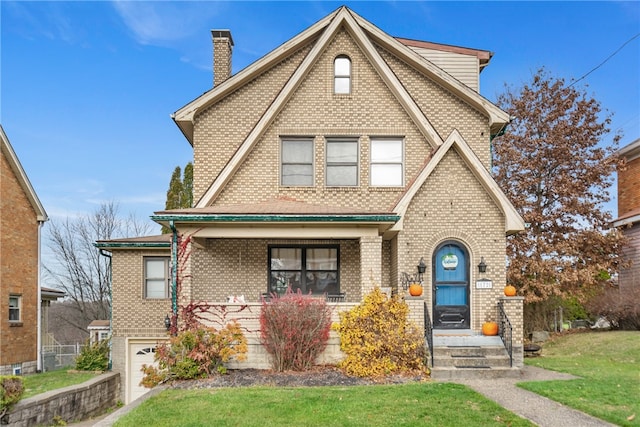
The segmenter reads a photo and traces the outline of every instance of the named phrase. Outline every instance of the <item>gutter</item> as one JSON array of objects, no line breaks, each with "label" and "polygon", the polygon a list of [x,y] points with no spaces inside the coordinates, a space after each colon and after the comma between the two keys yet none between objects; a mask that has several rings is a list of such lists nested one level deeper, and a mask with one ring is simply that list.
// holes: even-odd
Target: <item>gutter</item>
[{"label": "gutter", "polygon": [[171,274],[171,285],[172,307],[172,317],[171,326],[174,331],[177,329],[177,260],[177,242],[178,244],[177,232],[174,221],[170,219],[169,226],[172,232],[171,255],[172,259]]},{"label": "gutter", "polygon": [[113,313],[112,282],[112,255],[105,251],[104,249],[100,248],[99,251],[100,255],[108,258],[108,271],[109,293],[110,312],[109,317],[109,330],[110,334],[109,341],[109,353],[108,370],[112,370],[112,339],[113,335],[112,318]]}]

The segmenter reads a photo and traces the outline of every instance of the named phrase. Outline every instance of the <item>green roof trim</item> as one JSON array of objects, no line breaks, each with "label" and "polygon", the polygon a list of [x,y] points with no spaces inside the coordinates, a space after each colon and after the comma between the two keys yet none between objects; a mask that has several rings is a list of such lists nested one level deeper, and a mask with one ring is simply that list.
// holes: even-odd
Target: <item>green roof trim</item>
[{"label": "green roof trim", "polygon": [[93,244],[97,248],[105,249],[114,248],[170,248],[172,243],[168,242],[103,242],[99,243],[97,242]]},{"label": "green roof trim", "polygon": [[356,215],[296,215],[276,214],[262,215],[250,214],[246,215],[234,214],[182,215],[152,215],[151,220],[156,221],[195,222],[347,222],[351,223],[356,222],[391,222],[395,223],[402,218],[398,215],[364,215],[360,214]]}]

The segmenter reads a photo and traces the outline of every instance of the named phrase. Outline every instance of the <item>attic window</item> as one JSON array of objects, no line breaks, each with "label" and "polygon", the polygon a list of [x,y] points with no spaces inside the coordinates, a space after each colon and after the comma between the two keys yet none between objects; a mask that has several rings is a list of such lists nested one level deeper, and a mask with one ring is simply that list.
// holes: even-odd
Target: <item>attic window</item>
[{"label": "attic window", "polygon": [[351,94],[351,61],[349,57],[342,55],[335,58],[334,63],[334,94]]}]

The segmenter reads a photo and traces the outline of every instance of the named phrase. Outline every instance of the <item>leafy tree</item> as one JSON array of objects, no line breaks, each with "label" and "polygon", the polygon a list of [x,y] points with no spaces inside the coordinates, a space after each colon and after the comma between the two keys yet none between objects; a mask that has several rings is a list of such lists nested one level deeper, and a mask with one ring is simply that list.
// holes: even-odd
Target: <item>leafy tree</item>
[{"label": "leafy tree", "polygon": [[[193,166],[190,161],[184,168],[184,173],[182,176],[180,165],[175,168],[170,181],[165,205],[165,209],[169,210],[174,209],[182,209],[192,207],[193,197]],[[168,233],[171,231],[169,228],[162,226],[162,233]]]},{"label": "leafy tree", "polygon": [[602,111],[600,103],[587,95],[584,90],[565,84],[564,79],[552,77],[542,68],[533,77],[531,82],[516,90],[509,88],[498,98],[498,105],[514,117],[505,134],[493,140],[494,158],[494,175],[498,183],[522,216],[527,226],[525,231],[509,237],[507,244],[508,262],[508,282],[517,287],[527,303],[544,302],[553,296],[562,298],[573,295],[582,303],[608,280],[617,267],[622,237],[616,230],[610,228],[611,214],[603,209],[603,204],[610,200],[609,189],[612,184],[613,173],[620,162],[615,155],[620,135],[613,135],[611,144],[606,146],[604,139],[610,132],[611,115]]},{"label": "leafy tree", "polygon": [[150,233],[151,223],[139,221],[131,215],[124,219],[119,217],[117,204],[113,202],[103,203],[94,213],[76,217],[69,217],[61,221],[52,220],[46,230],[46,240],[48,248],[54,256],[44,262],[44,270],[47,276],[48,286],[63,290],[70,305],[68,314],[59,319],[65,324],[84,331],[89,323],[94,320],[109,319],[110,313],[110,298],[109,259],[101,255],[94,245],[95,241],[134,236],[142,236]]}]

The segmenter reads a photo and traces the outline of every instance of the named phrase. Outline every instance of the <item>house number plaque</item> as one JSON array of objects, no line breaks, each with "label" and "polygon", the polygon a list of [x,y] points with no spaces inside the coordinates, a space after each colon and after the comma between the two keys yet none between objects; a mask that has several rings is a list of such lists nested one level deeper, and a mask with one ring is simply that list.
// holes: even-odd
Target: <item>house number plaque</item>
[{"label": "house number plaque", "polygon": [[476,281],[476,288],[479,289],[491,289],[493,286],[493,284],[491,280],[487,279],[481,279]]}]

